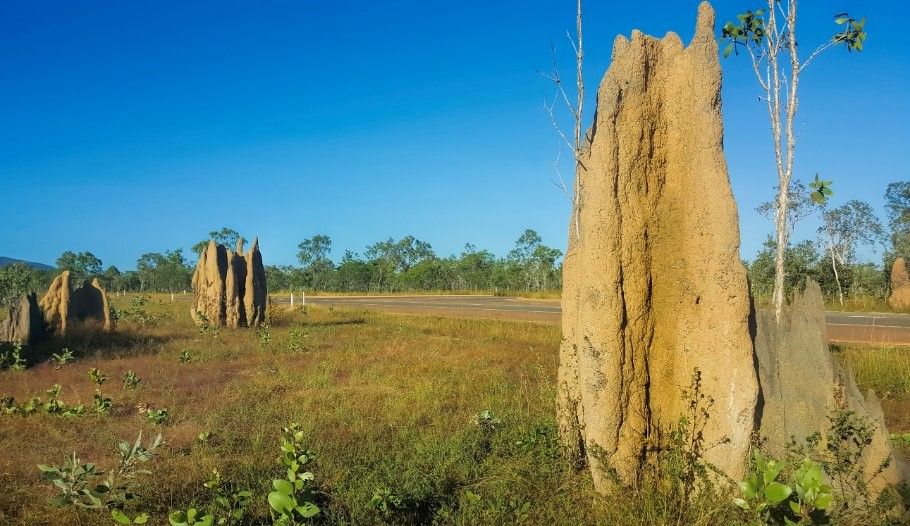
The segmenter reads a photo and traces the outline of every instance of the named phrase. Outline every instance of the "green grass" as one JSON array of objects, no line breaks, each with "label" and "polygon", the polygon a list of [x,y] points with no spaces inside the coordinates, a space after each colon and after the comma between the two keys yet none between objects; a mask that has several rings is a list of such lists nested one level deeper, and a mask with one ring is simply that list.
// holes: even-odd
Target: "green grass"
[{"label": "green grass", "polygon": [[[131,510],[148,511],[158,525],[170,510],[205,503],[208,493],[202,485],[216,467],[228,479],[253,492],[252,524],[268,522],[267,495],[271,478],[281,475],[276,461],[281,427],[293,421],[302,423],[309,448],[316,454],[315,471],[323,524],[576,524],[659,525],[673,521],[678,510],[662,483],[645,483],[605,498],[595,494],[587,471],[577,471],[561,455],[556,432],[555,386],[560,329],[543,324],[398,315],[329,308],[290,311],[273,306],[267,346],[256,330],[201,332],[190,322],[187,303],[155,295],[147,307],[154,321],[146,326],[123,320],[114,335],[105,336],[75,327],[64,341],[51,339],[29,350],[30,366],[25,372],[0,371],[0,392],[23,401],[56,383],[63,386],[62,399],[69,404],[84,403],[91,409],[93,389],[86,372],[95,366],[109,376],[104,392],[115,403],[109,416],[90,414],[77,418],[0,415],[0,525],[110,525],[106,513],[55,508],[50,502],[54,489],[39,479],[36,464],[60,463],[72,452],[107,469],[115,462],[117,440],[162,433],[167,444],[149,465],[140,501]],[[863,353],[846,349],[843,355],[854,362],[863,383],[907,389],[892,369],[904,358],[895,350],[876,356],[892,361],[882,369],[868,364]],[[738,519],[727,492],[701,503],[682,524],[735,524]],[[393,494],[401,505],[391,516],[384,516],[368,504],[378,489]],[[473,417],[487,408],[503,423],[491,434],[484,433]],[[155,427],[140,410],[147,406],[169,409],[171,423]],[[78,359],[58,369],[45,360],[66,346]],[[143,379],[137,390],[124,390],[119,379],[129,369]],[[130,296],[114,300],[120,310],[129,308]],[[201,431],[213,434],[207,444],[194,440]],[[181,352],[189,352],[189,362],[180,363]]]},{"label": "green grass", "polygon": [[853,368],[857,382],[861,387],[874,389],[879,397],[887,398],[904,396],[910,394],[910,347],[904,346],[865,346],[849,345],[840,348],[840,354]]},{"label": "green grass", "polygon": [[[269,344],[263,347],[254,329],[201,334],[190,322],[186,304],[159,297],[148,306],[157,321],[146,327],[123,321],[111,338],[76,329],[64,340],[50,340],[29,351],[32,360],[43,359],[66,345],[79,359],[57,370],[47,362],[33,364],[25,372],[0,371],[0,392],[23,401],[57,383],[63,386],[62,400],[91,406],[93,388],[87,377],[88,368],[97,367],[111,378],[104,388],[115,404],[109,416],[90,414],[70,420],[47,415],[0,417],[0,524],[111,524],[106,513],[56,508],[49,502],[55,491],[39,479],[36,464],[61,463],[72,451],[106,469],[113,465],[117,440],[162,432],[167,443],[144,479],[143,497],[134,510],[148,511],[161,524],[168,511],[203,502],[207,494],[202,485],[214,468],[255,494],[252,512],[256,523],[266,522],[269,480],[280,473],[276,461],[280,428],[292,421],[301,422],[316,458],[315,469],[325,524],[380,524],[387,521],[368,504],[377,489],[387,490],[399,498],[402,508],[389,518],[392,523],[485,524],[640,524],[623,509],[595,495],[588,473],[577,471],[560,456],[556,436],[554,390],[560,333],[558,327],[528,323],[404,316],[318,308],[305,312],[273,309]],[[485,438],[472,416],[489,408],[503,423],[492,436]],[[172,422],[164,427],[152,425],[139,408],[169,408]],[[119,379],[129,369],[143,378],[138,390],[122,390]],[[653,505],[647,513],[656,518],[644,523],[659,524],[670,508]],[[197,444],[194,437],[207,430],[213,434],[208,445]],[[183,349],[190,353],[189,363],[179,363]],[[118,308],[126,309],[129,298],[117,299]]]},{"label": "green grass", "polygon": [[835,346],[836,355],[851,367],[854,372],[858,386],[863,390],[872,389],[881,400],[889,432],[894,433],[910,432],[910,346],[852,345]]},{"label": "green grass", "polygon": [[[910,313],[910,309],[895,309],[889,305],[886,298],[882,298],[875,296],[861,296],[845,298],[844,302],[842,305],[837,296],[825,296],[824,300],[825,304],[825,309],[829,311],[848,312],[870,312],[893,313]],[[770,295],[754,295],[754,303],[757,308],[767,309],[771,308],[772,303]]]}]

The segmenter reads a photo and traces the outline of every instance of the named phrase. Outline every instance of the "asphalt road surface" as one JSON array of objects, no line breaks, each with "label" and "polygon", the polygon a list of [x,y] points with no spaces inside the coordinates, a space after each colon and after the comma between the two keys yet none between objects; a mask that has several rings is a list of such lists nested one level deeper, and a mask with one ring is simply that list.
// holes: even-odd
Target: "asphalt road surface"
[{"label": "asphalt road surface", "polygon": [[[493,296],[428,295],[424,296],[311,296],[306,298],[306,304],[329,305],[412,314],[436,315],[558,323],[561,315],[559,300],[543,300]],[[865,313],[827,312],[827,332],[828,341],[845,343],[910,344],[910,315],[885,313]],[[291,302],[289,296],[272,296],[272,301],[283,304]],[[299,305],[299,295],[294,302]]]}]

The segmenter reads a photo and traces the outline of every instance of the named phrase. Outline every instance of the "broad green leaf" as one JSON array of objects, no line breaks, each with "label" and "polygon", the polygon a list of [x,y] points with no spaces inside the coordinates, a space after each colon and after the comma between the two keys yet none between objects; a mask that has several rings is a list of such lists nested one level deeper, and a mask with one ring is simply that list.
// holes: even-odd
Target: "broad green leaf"
[{"label": "broad green leaf", "polygon": [[789,486],[776,482],[770,482],[765,489],[765,495],[769,502],[776,504],[781,502],[790,496],[793,490]]},{"label": "broad green leaf", "polygon": [[130,518],[121,511],[117,509],[113,509],[111,512],[111,516],[114,521],[120,524],[129,524],[132,522]]},{"label": "broad green leaf", "polygon": [[308,502],[298,507],[297,506],[296,510],[302,517],[306,518],[310,518],[320,513],[320,509],[315,505]]},{"label": "broad green leaf", "polygon": [[794,500],[792,500],[788,503],[790,508],[795,514],[800,515],[801,513],[801,508],[798,502]]},{"label": "broad green leaf", "polygon": [[815,502],[815,506],[817,509],[824,510],[828,508],[831,504],[833,500],[833,495],[830,493],[826,493],[819,496]]},{"label": "broad green leaf", "polygon": [[282,479],[275,479],[272,484],[274,489],[286,495],[293,495],[294,491],[294,487],[289,481]]},{"label": "broad green leaf", "polygon": [[169,514],[168,519],[171,526],[187,526],[187,521],[188,519],[186,513],[182,511],[174,511]]},{"label": "broad green leaf", "polygon": [[724,58],[728,58],[733,51],[734,44],[730,43],[724,48],[723,55]]},{"label": "broad green leaf", "polygon": [[746,498],[751,499],[755,498],[756,494],[754,490],[753,485],[746,481],[740,481],[739,486],[741,491]]},{"label": "broad green leaf", "polygon": [[273,509],[281,513],[288,513],[296,507],[296,501],[290,496],[278,491],[269,492],[268,498],[268,502]]},{"label": "broad green leaf", "polygon": [[734,498],[733,500],[734,504],[742,509],[747,510],[751,509],[749,505],[744,499],[740,498]]}]

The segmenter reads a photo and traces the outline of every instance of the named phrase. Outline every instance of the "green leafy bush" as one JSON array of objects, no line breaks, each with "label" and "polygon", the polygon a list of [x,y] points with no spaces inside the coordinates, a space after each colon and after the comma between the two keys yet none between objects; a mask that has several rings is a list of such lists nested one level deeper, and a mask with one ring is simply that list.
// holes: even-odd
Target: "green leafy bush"
[{"label": "green leafy bush", "polygon": [[22,355],[22,346],[21,342],[17,341],[10,344],[4,343],[0,343],[0,370],[8,367],[9,369],[17,371],[23,371],[26,367],[26,361]]},{"label": "green leafy bush", "polygon": [[74,360],[73,353],[67,348],[63,348],[60,353],[53,353],[51,360],[54,364],[56,369],[61,369],[65,365],[69,363]]},{"label": "green leafy bush", "polygon": [[106,473],[98,468],[94,463],[82,464],[75,452],[61,466],[49,465],[38,465],[42,478],[51,482],[59,494],[55,500],[60,505],[68,505],[91,509],[121,509],[125,505],[138,497],[138,476],[151,474],[146,470],[140,469],[139,465],[150,461],[155,455],[155,450],[163,443],[159,434],[147,447],[142,445],[142,436],[141,431],[134,444],[122,440],[118,445],[119,459],[117,467]]},{"label": "green leafy bush", "polygon": [[313,473],[304,468],[313,461],[313,457],[303,444],[304,434],[298,423],[293,423],[282,430],[280,463],[286,470],[286,476],[272,481],[273,490],[267,495],[273,524],[283,526],[305,524],[320,513],[320,509],[314,502]]},{"label": "green leafy bush", "polygon": [[142,380],[133,370],[129,370],[124,373],[122,377],[123,383],[123,387],[126,391],[126,389],[133,390],[138,389],[141,385]]},{"label": "green leafy bush", "polygon": [[168,409],[164,408],[158,409],[148,408],[146,415],[148,420],[152,423],[156,425],[166,425],[170,419],[170,415]]}]

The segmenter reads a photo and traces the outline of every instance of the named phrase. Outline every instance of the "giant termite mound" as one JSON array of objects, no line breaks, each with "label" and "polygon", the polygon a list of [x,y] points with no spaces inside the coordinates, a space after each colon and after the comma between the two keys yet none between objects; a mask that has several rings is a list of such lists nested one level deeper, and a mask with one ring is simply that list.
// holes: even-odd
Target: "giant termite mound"
[{"label": "giant termite mound", "polygon": [[0,342],[17,342],[23,345],[28,345],[40,339],[44,332],[43,317],[35,294],[31,293],[19,297],[13,304],[8,307],[7,318],[0,320]]},{"label": "giant termite mound", "polygon": [[264,320],[267,296],[265,273],[257,238],[249,250],[244,254],[242,239],[238,243],[235,251],[211,241],[200,257],[192,279],[194,298],[191,315],[196,324],[217,327],[227,326],[231,328],[259,326]]},{"label": "giant termite mound", "polygon": [[796,291],[789,304],[784,307],[778,321],[772,311],[757,311],[754,343],[762,394],[758,417],[761,437],[766,440],[764,449],[778,458],[784,458],[791,443],[806,444],[806,439],[817,433],[822,440],[827,440],[831,426],[838,412],[851,412],[861,424],[870,426],[871,435],[862,457],[854,460],[875,493],[885,486],[899,481],[903,467],[894,460],[880,402],[872,390],[863,395],[857,386],[851,370],[834,358],[826,341],[824,300],[819,285],[810,280],[803,291]]},{"label": "giant termite mound", "polygon": [[39,303],[46,323],[59,335],[64,335],[70,322],[74,320],[100,322],[104,330],[110,332],[113,328],[113,322],[110,315],[110,308],[106,292],[96,277],[90,282],[86,280],[73,290],[70,271],[64,271],[54,279]]},{"label": "giant termite mound", "polygon": [[908,272],[904,257],[897,257],[893,263],[890,278],[890,284],[891,292],[888,301],[892,308],[901,309],[910,308],[910,276]]},{"label": "giant termite mound", "polygon": [[634,31],[630,40],[620,35],[614,42],[612,62],[598,90],[596,118],[580,160],[578,203],[570,221],[569,244],[563,270],[563,337],[559,373],[559,420],[562,439],[581,461],[591,465],[597,487],[603,488],[610,472],[624,483],[634,482],[645,463],[686,409],[682,390],[689,385],[695,369],[701,373],[700,393],[714,400],[703,438],[710,447],[706,459],[734,478],[741,477],[753,427],[758,388],[749,330],[750,309],[746,273],[740,258],[738,220],[724,157],[720,95],[721,73],[714,31],[715,14],[709,3],[700,4],[695,35],[687,48],[673,32],[659,39]]}]

